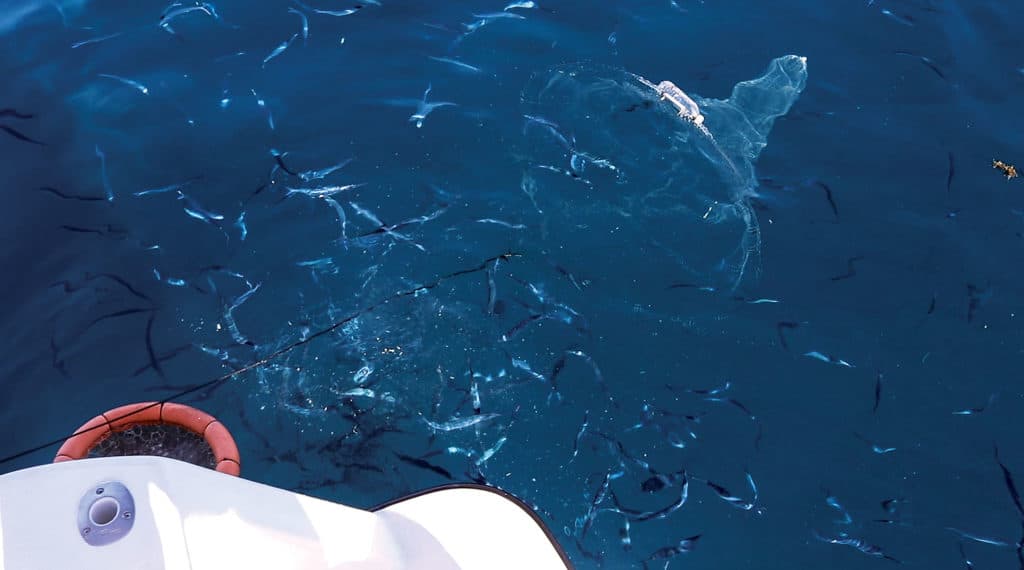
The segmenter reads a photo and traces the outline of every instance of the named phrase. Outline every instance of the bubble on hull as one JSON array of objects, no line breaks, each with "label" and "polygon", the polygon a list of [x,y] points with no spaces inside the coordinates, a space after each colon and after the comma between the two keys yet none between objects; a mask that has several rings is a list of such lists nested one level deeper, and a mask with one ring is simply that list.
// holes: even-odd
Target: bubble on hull
[{"label": "bubble on hull", "polygon": [[[775,119],[787,113],[807,84],[806,58],[790,55],[774,59],[760,77],[736,84],[729,98],[721,101],[687,93],[671,81],[651,81],[625,70],[591,63],[561,65],[533,77],[521,95],[529,128],[523,130],[532,167],[565,174],[566,183],[550,182],[553,195],[568,202],[563,210],[579,217],[600,209],[617,212],[659,244],[668,244],[683,268],[695,277],[735,286],[758,270],[761,245],[759,224],[749,201],[756,189],[755,161],[765,146]],[[599,161],[614,165],[616,177],[601,177],[600,171],[580,168],[580,156],[583,164]],[[583,197],[568,184],[581,181],[592,189]]]}]

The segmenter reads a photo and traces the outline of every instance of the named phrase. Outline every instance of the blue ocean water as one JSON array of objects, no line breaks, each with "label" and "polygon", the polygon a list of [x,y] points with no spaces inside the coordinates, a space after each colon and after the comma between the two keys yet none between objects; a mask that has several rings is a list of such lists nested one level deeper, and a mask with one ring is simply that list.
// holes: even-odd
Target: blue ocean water
[{"label": "blue ocean water", "polygon": [[[179,397],[218,416],[238,439],[246,478],[364,508],[453,479],[496,484],[535,505],[578,567],[860,568],[900,563],[911,568],[1018,566],[1022,519],[1008,483],[1024,477],[1019,415],[1022,409],[1019,259],[1024,221],[1021,179],[1005,180],[991,161],[1021,162],[1024,51],[1015,28],[1024,6],[983,0],[565,2],[544,0],[517,7],[499,2],[245,2],[185,3],[9,0],[0,20],[5,207],[0,214],[4,343],[0,363],[3,457],[64,436],[98,412],[129,402]],[[703,109],[704,123],[683,116],[655,90],[663,79],[675,83]],[[52,447],[0,465],[4,472],[51,460]],[[769,62],[787,55],[806,57],[806,85],[795,57],[773,72]]]}]

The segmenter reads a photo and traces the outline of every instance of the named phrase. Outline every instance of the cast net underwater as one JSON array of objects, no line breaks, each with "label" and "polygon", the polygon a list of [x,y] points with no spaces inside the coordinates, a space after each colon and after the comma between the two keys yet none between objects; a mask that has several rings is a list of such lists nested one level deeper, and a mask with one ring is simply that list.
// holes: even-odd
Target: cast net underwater
[{"label": "cast net underwater", "polygon": [[[372,258],[338,251],[329,270],[317,272],[287,335],[269,324],[263,334],[240,320],[247,339],[257,339],[256,346],[210,350],[229,365],[246,368],[243,418],[263,418],[245,431],[276,434],[257,443],[283,485],[334,497],[356,491],[364,505],[384,500],[417,486],[409,471],[435,482],[466,480],[505,486],[535,504],[583,552],[591,552],[596,534],[615,536],[600,513],[616,512],[625,525],[666,519],[685,503],[691,481],[701,481],[735,508],[758,512],[756,485],[741,498],[689,472],[662,472],[622,441],[644,439],[638,446],[657,454],[691,447],[698,432],[714,429],[712,420],[630,400],[624,348],[604,339],[590,315],[621,304],[620,289],[541,261],[546,249],[583,240],[590,247],[607,247],[609,268],[628,261],[640,271],[657,271],[656,265],[630,252],[612,253],[620,244],[647,241],[696,280],[731,288],[756,275],[761,244],[756,217],[749,202],[757,187],[754,166],[776,118],[787,112],[806,85],[806,60],[793,55],[771,61],[763,76],[737,84],[727,100],[688,95],[702,119],[696,120],[691,107],[663,97],[656,84],[624,70],[585,64],[562,66],[534,75],[522,93],[523,126],[513,151],[522,175],[521,191],[543,222],[537,231],[518,231],[507,252],[467,266],[482,248],[459,249],[437,237],[455,235],[459,217],[471,215],[443,204],[425,207],[424,223],[404,228],[399,239],[383,231],[353,244],[366,246]],[[632,485],[673,496],[668,507],[639,508],[637,498],[614,487]],[[454,269],[423,286],[407,275],[437,273],[438,266]],[[430,253],[434,270],[418,261],[422,251],[408,242],[418,239]],[[259,367],[246,366],[239,352],[253,351],[261,360]],[[586,489],[577,496],[551,497],[553,488]],[[571,431],[553,425],[552,418],[573,418]],[[258,311],[259,294],[237,312]],[[344,304],[337,300],[339,289],[353,293]],[[717,391],[708,402],[730,401]],[[292,338],[266,343],[260,338]]]}]

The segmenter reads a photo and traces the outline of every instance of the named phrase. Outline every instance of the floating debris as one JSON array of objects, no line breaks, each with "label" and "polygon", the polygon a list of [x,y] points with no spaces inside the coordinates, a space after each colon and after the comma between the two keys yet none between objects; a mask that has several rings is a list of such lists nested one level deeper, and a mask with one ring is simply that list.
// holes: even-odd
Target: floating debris
[{"label": "floating debris", "polygon": [[1009,180],[1018,176],[1018,173],[1014,165],[1008,164],[1002,161],[993,159],[992,163],[994,168],[998,170]]}]

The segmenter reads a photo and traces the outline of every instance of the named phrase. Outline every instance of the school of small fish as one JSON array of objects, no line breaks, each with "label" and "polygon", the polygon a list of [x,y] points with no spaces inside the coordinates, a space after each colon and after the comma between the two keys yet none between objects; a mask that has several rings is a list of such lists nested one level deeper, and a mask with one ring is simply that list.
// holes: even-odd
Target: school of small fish
[{"label": "school of small fish", "polygon": [[[677,567],[749,548],[727,526],[707,524],[707,512],[755,533],[789,508],[768,472],[789,471],[808,512],[787,548],[816,549],[823,566],[915,563],[918,555],[900,534],[912,529],[948,546],[950,566],[974,568],[974,550],[990,549],[1024,570],[1024,506],[1016,483],[1024,462],[998,445],[1011,437],[993,432],[989,462],[978,466],[1009,501],[988,505],[1014,524],[995,527],[951,514],[942,521],[915,519],[915,507],[934,500],[895,483],[868,497],[851,492],[847,477],[894,471],[923,449],[911,437],[885,428],[884,418],[918,398],[899,384],[904,371],[820,328],[813,309],[794,293],[758,284],[763,228],[785,223],[780,203],[795,199],[815,210],[818,227],[837,227],[866,214],[848,207],[842,182],[815,170],[758,176],[754,166],[774,123],[828,122],[838,111],[800,107],[809,58],[774,58],[762,76],[730,75],[731,97],[704,96],[703,79],[648,55],[623,59],[636,41],[615,22],[589,31],[616,64],[565,63],[509,72],[498,53],[507,48],[560,53],[559,61],[583,61],[547,30],[573,10],[561,1],[472,2],[457,20],[395,1],[282,1],[264,30],[240,3],[176,0],[127,26],[115,29],[92,5],[60,17],[62,49],[88,62],[86,84],[66,97],[67,115],[90,116],[73,138],[44,121],[49,108],[0,103],[0,143],[42,156],[75,155],[75,176],[40,171],[32,196],[53,205],[53,232],[70,242],[88,241],[96,258],[61,270],[48,286],[44,365],[64,383],[100,375],[104,361],[124,359],[132,394],[210,406],[238,434],[250,478],[334,500],[381,502],[429,484],[470,482],[503,487],[529,501],[578,567]],[[836,387],[813,390],[848,424],[829,448],[808,449],[809,462],[840,448],[862,460],[865,472],[801,480],[801,465],[774,465],[779,419],[811,404],[781,365]],[[338,63],[392,17],[425,49],[396,44],[386,58],[402,58],[407,77],[388,84]],[[755,323],[759,336],[735,340],[777,359],[758,376],[721,372],[687,347],[729,334],[735,323]],[[989,302],[1003,284],[973,278],[958,282],[956,302],[931,289],[914,315],[921,323],[955,311],[965,327],[987,326]],[[901,38],[900,46],[942,14],[941,2],[867,0],[864,15]],[[854,242],[817,274],[815,288],[832,291],[883,278],[872,264],[882,253]],[[895,65],[945,84],[959,80],[954,58],[903,47],[885,51]],[[975,389],[958,407],[938,410],[942,422],[982,423],[1020,396]],[[951,203],[963,157],[943,148],[936,185]],[[667,0],[643,9],[684,20],[711,3]],[[756,394],[772,382],[801,402],[786,410]],[[158,41],[167,65],[118,56]],[[155,127],[152,149],[126,143],[132,130]],[[201,62],[178,61],[199,43],[217,52]],[[108,340],[116,337],[117,358],[87,358]],[[706,305],[722,312],[710,322],[694,316]],[[0,467],[23,456],[5,447]],[[952,225],[961,210],[946,208],[941,216]],[[324,108],[345,113],[319,120]]]}]

